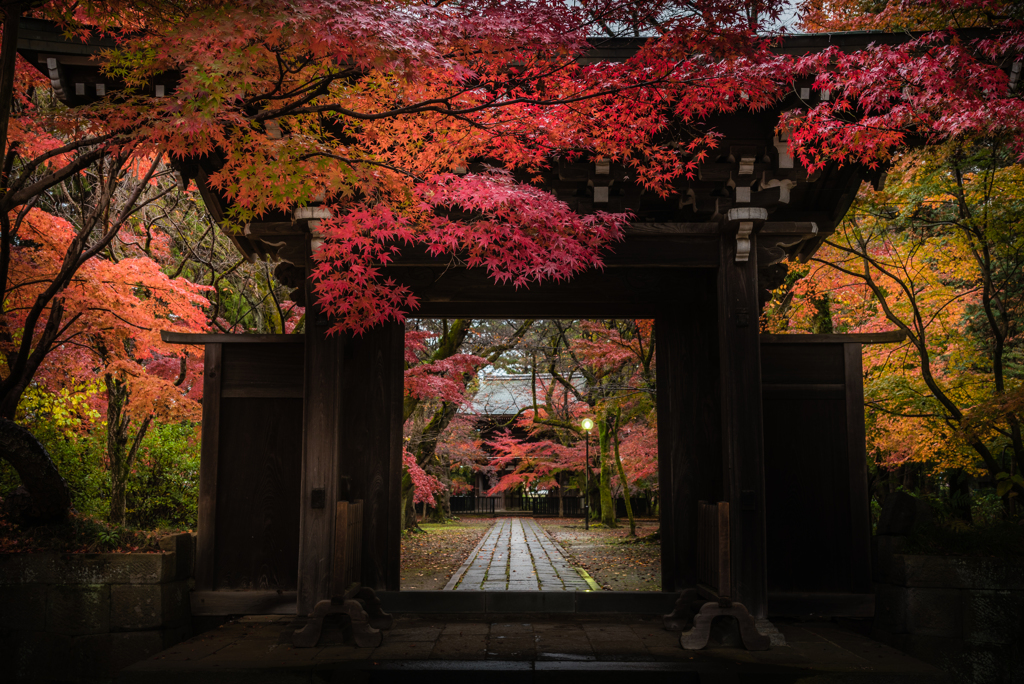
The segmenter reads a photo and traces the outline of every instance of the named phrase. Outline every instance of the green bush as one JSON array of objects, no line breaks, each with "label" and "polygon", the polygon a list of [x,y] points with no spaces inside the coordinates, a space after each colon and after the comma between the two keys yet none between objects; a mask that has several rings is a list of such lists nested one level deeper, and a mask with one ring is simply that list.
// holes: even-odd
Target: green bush
[{"label": "green bush", "polygon": [[126,524],[136,529],[194,529],[197,521],[200,454],[197,426],[190,424],[153,425],[143,442],[137,463],[127,483]]},{"label": "green bush", "polygon": [[[138,457],[127,483],[126,527],[134,529],[195,529],[197,517],[199,460],[200,448],[198,427],[194,424],[165,424],[153,423],[142,443]],[[106,429],[101,424],[86,434],[67,433],[46,422],[40,421],[27,426],[49,453],[72,491],[72,505],[80,515],[106,521],[108,515],[111,483],[106,464]],[[0,460],[0,496],[20,484],[17,473],[6,461]]]},{"label": "green bush", "polygon": [[[26,426],[45,448],[70,487],[72,494],[72,504],[76,511],[85,516],[105,519],[108,513],[110,484],[104,461],[105,457],[105,434],[101,428],[82,435],[72,433],[68,434],[47,422],[38,422]],[[20,484],[20,479],[13,467],[4,460],[0,460],[0,495],[5,494]]]}]

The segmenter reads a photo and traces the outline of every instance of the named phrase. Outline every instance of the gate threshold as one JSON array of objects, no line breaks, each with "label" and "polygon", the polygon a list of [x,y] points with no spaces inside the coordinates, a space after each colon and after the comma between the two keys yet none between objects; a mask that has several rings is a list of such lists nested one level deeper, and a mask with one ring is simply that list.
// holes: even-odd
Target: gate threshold
[{"label": "gate threshold", "polygon": [[644,615],[662,615],[672,612],[679,593],[666,592],[573,591],[382,591],[377,593],[386,612],[420,614],[458,614],[501,615],[525,613],[558,614],[591,614],[610,613]]}]

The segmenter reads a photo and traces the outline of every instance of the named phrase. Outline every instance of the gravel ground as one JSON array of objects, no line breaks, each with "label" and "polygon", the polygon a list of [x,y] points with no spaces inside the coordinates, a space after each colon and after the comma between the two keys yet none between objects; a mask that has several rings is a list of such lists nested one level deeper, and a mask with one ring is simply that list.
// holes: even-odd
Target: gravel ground
[{"label": "gravel ground", "polygon": [[[592,525],[588,532],[580,519],[560,518],[535,518],[538,523],[565,549],[572,565],[583,567],[603,589],[619,591],[661,591],[660,546],[659,542],[639,543],[625,540],[629,530],[628,521],[621,521],[619,528],[606,528]],[[655,520],[637,521],[637,537],[641,538],[657,531],[660,524]]]}]

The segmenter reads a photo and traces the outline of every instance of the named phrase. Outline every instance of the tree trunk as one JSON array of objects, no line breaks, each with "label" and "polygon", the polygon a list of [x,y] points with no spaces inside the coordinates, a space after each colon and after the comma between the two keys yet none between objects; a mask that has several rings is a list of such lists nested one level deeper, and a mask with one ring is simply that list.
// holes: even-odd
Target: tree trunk
[{"label": "tree trunk", "polygon": [[414,486],[411,478],[407,472],[403,473],[401,488],[401,508],[402,512],[401,521],[401,527],[402,531],[412,531],[418,527],[414,502]]},{"label": "tree trunk", "polygon": [[430,521],[436,523],[445,523],[451,520],[450,497],[450,487],[446,487],[443,491],[435,494],[435,505],[432,509],[430,515]]},{"label": "tree trunk", "polygon": [[636,524],[630,497],[630,490],[627,478],[620,457],[618,433],[618,422],[616,419],[616,428],[613,433],[613,445],[614,457],[619,477],[622,484],[625,505],[630,527],[629,537],[636,537]]},{"label": "tree trunk", "polygon": [[615,506],[611,491],[611,482],[612,476],[610,451],[609,446],[609,434],[612,422],[607,414],[598,422],[599,434],[599,445],[600,475],[599,482],[601,523],[608,527],[617,527]]},{"label": "tree trunk", "polygon": [[111,478],[111,498],[108,519],[111,524],[124,525],[126,515],[127,481],[137,456],[138,450],[152,420],[152,416],[147,416],[139,426],[134,437],[130,439],[130,431],[131,419],[126,410],[129,394],[126,380],[109,374],[104,376],[108,399],[107,416],[107,449]]},{"label": "tree trunk", "polygon": [[43,446],[23,427],[5,418],[0,418],[0,455],[12,465],[20,477],[22,485],[5,495],[5,508],[12,519],[20,524],[40,524],[64,522],[71,509],[71,491]]},{"label": "tree trunk", "polygon": [[562,485],[562,481],[563,479],[560,472],[558,478],[558,518],[564,517],[564,488]]}]

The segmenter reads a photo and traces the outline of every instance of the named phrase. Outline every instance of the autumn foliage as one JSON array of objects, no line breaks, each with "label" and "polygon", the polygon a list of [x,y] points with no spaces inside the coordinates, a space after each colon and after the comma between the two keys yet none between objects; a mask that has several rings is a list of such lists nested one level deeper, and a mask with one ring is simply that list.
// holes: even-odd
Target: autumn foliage
[{"label": "autumn foliage", "polygon": [[[12,419],[27,387],[93,373],[126,383],[128,415],[138,425],[158,409],[179,418],[194,412],[195,384],[172,372],[174,352],[153,336],[158,328],[193,330],[222,325],[223,278],[209,269],[216,306],[205,319],[202,289],[167,274],[174,270],[153,253],[114,258],[115,237],[132,229],[137,205],[155,201],[152,183],[173,165],[182,169],[216,157],[219,165],[202,182],[229,203],[222,225],[239,231],[254,220],[314,205],[326,215],[314,229],[314,295],[338,332],[361,332],[385,320],[401,320],[418,305],[410,290],[388,277],[387,266],[404,254],[419,253],[484,269],[494,280],[525,288],[603,266],[603,250],[622,237],[629,215],[601,213],[579,216],[540,187],[561,160],[612,160],[647,191],[672,197],[714,150],[716,116],[779,108],[806,81],[819,96],[780,113],[778,129],[811,171],[831,162],[884,168],[909,146],[1002,141],[1002,167],[1018,166],[1024,152],[1024,111],[1017,82],[1024,35],[1018,6],[998,0],[895,0],[881,7],[815,0],[802,6],[804,27],[811,30],[872,29],[919,32],[850,52],[834,47],[807,56],[787,54],[775,25],[784,7],[728,0],[655,3],[612,0],[431,3],[345,0],[194,1],[54,0],[31,7],[33,16],[58,22],[74,40],[98,37],[112,41],[97,61],[116,94],[73,110],[31,95],[47,90],[49,81],[7,49],[3,123],[3,169],[0,339],[8,364],[0,389],[0,415]],[[572,343],[587,396],[565,382],[562,389],[599,415],[602,493],[631,477],[611,461],[612,453],[647,455],[652,426],[641,398],[652,388],[649,350],[630,347],[651,334],[638,325],[631,332],[582,328]],[[921,380],[939,403],[945,438],[969,444],[991,474],[997,467],[989,441],[1009,440],[1021,459],[1013,379],[1004,372],[1001,386],[942,401],[936,379],[957,377],[959,348],[955,337],[926,329],[959,307],[977,303],[972,292],[942,305],[921,297],[915,334],[950,346],[921,366]],[[460,342],[419,355],[409,369],[409,413],[432,391],[439,399],[417,458],[421,470],[436,451],[436,428],[449,426],[483,351],[459,356]],[[937,249],[927,266],[900,261],[905,277],[934,277],[938,299],[979,276],[956,259],[978,262],[970,244],[941,245],[946,236],[912,253],[915,257]],[[793,288],[792,302],[803,292],[822,322],[821,293],[836,291],[855,308],[848,329],[870,329],[883,321],[865,313],[882,299],[849,267],[843,283],[811,282]],[[834,243],[819,259],[901,259],[907,236],[895,235],[867,245]],[[584,59],[603,39],[641,37],[635,53],[609,62]],[[980,354],[994,370],[1016,328],[997,321],[986,334],[1004,350]],[[57,211],[71,185],[82,208],[73,219]],[[566,423],[574,417],[537,405],[533,419]],[[276,305],[282,333],[302,314]],[[174,83],[164,98],[150,91],[157,78]],[[47,272],[37,283],[26,274],[34,267]],[[919,360],[929,345],[914,344]]]}]

